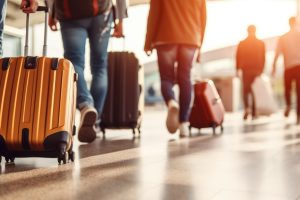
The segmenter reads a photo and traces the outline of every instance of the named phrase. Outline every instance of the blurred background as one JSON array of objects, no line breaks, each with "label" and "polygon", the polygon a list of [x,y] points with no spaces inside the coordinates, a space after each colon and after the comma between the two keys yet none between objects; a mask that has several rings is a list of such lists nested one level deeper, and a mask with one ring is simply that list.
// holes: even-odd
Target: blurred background
[{"label": "blurred background", "polygon": [[[235,53],[238,42],[246,37],[247,33],[246,29],[249,24],[254,24],[257,28],[257,36],[265,41],[267,49],[265,72],[269,76],[274,55],[274,49],[276,46],[277,37],[289,30],[288,19],[292,16],[297,15],[299,4],[297,0],[207,0],[207,28],[202,51],[202,60],[201,64],[194,63],[193,70],[193,79],[197,80],[206,78],[213,79],[222,97],[227,111],[236,111],[241,108],[240,89],[240,85],[239,81],[233,78],[235,74]],[[146,31],[146,27],[149,5],[147,0],[130,0],[129,16],[124,22],[125,33],[126,37],[124,41],[121,39],[111,39],[109,46],[110,51],[115,51],[126,50],[134,52],[137,56],[145,69],[145,101],[147,105],[154,105],[162,103],[162,99],[160,93],[160,86],[155,51],[149,58],[143,51],[144,40]],[[19,0],[8,0],[8,7],[5,31],[4,48],[4,56],[16,56],[23,53],[24,37],[25,15],[19,9]],[[30,55],[41,55],[43,38],[43,14],[39,13],[31,16],[30,41]],[[63,56],[63,50],[60,32],[51,32],[49,28],[48,41],[48,56],[59,57]],[[282,87],[282,80],[283,62],[281,58],[278,67],[277,78],[272,81],[275,94],[280,106],[283,106]],[[89,68],[88,52],[86,52],[86,67]],[[90,79],[88,70],[86,70],[87,79]]]}]

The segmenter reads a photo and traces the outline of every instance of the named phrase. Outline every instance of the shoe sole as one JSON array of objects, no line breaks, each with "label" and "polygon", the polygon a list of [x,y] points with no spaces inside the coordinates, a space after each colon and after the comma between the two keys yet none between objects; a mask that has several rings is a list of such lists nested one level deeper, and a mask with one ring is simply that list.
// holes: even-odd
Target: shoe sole
[{"label": "shoe sole", "polygon": [[96,122],[97,118],[97,113],[92,111],[85,113],[85,115],[83,117],[82,123],[80,129],[79,127],[78,136],[78,140],[81,142],[91,143],[92,142],[96,139],[96,132],[94,126]]},{"label": "shoe sole", "polygon": [[168,111],[168,113],[166,123],[167,128],[170,133],[175,133],[177,130],[179,126],[178,115],[179,117],[179,109],[176,107],[171,107]]},{"label": "shoe sole", "polygon": [[93,126],[82,126],[79,130],[78,135],[78,139],[80,142],[89,143],[93,142],[96,138],[96,132]]}]

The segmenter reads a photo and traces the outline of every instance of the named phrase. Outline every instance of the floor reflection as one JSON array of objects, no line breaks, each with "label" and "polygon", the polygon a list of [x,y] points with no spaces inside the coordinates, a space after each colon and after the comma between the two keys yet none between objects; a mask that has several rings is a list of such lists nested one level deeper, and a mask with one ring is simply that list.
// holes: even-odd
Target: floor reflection
[{"label": "floor reflection", "polygon": [[[242,199],[287,199],[296,200],[300,195],[299,189],[300,167],[300,127],[293,125],[293,117],[284,121],[280,113],[268,118],[262,118],[255,121],[243,122],[241,113],[227,114],[224,129],[224,134],[213,135],[211,129],[202,129],[200,133],[193,131],[191,137],[179,139],[178,135],[169,135],[164,127],[164,113],[160,110],[148,110],[144,118],[143,131],[141,137],[132,137],[131,131],[125,130],[108,130],[105,140],[101,135],[91,144],[83,144],[75,141],[74,146],[76,153],[76,159],[74,163],[58,166],[56,159],[34,158],[17,158],[15,164],[1,164],[0,187],[0,199],[136,199],[140,200],[181,199],[197,200]],[[288,129],[286,124],[290,124]]]}]

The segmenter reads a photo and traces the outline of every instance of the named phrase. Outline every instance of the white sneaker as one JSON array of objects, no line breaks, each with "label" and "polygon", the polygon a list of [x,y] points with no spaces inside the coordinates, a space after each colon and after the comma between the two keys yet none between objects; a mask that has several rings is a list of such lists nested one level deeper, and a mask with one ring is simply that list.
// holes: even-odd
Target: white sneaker
[{"label": "white sneaker", "polygon": [[174,100],[170,100],[168,103],[168,112],[167,116],[166,123],[167,128],[170,133],[175,133],[177,130],[179,126],[179,107],[178,103]]},{"label": "white sneaker", "polygon": [[78,138],[80,142],[85,142],[90,143],[96,139],[96,131],[95,125],[97,118],[97,112],[95,108],[91,106],[85,106],[81,111],[81,121],[78,133]]},{"label": "white sneaker", "polygon": [[190,125],[189,122],[184,122],[180,124],[179,129],[180,133],[180,137],[188,137],[190,135],[189,126]]}]

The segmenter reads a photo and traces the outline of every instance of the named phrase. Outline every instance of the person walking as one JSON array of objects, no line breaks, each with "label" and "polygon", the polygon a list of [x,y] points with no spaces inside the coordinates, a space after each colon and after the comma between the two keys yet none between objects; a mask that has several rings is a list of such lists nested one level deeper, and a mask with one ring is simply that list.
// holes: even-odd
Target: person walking
[{"label": "person walking", "polygon": [[[256,28],[253,24],[247,27],[248,36],[238,44],[236,55],[236,66],[237,76],[240,76],[240,73],[242,73],[243,92],[244,112],[244,120],[246,120],[251,113],[253,119],[257,118],[256,113],[255,105],[254,96],[253,92],[251,88],[252,84],[257,76],[263,73],[265,62],[265,43],[261,40],[257,39],[256,34]],[[250,96],[252,100],[252,105],[250,109],[249,98]]]},{"label": "person walking", "polygon": [[3,55],[3,39],[4,25],[6,13],[6,10],[7,0],[1,0],[0,3],[0,59]]},{"label": "person walking", "polygon": [[[77,107],[81,113],[81,120],[78,135],[79,141],[89,143],[95,140],[97,131],[97,126],[100,122],[100,117],[103,109],[108,87],[107,60],[107,51],[109,39],[111,35],[111,26],[113,19],[113,14],[115,13],[116,22],[113,34],[114,37],[123,37],[123,32],[122,19],[127,17],[127,9],[126,0],[116,0],[116,9],[113,9],[112,0],[105,0],[87,1],[83,0],[74,2],[71,0],[54,0],[53,6],[50,6],[51,10],[49,21],[49,26],[53,31],[57,31],[57,20],[60,24],[64,50],[64,57],[70,60],[73,64],[78,75],[77,90]],[[92,76],[91,88],[89,89],[84,75],[85,63],[85,53],[86,39],[89,39],[90,49],[90,64]],[[24,12],[36,12],[37,0],[30,0],[30,5],[26,6],[26,0],[22,0],[21,6]]]},{"label": "person walking", "polygon": [[[157,52],[159,70],[161,83],[161,91],[165,102],[168,108],[168,111],[166,123],[167,128],[170,133],[175,133],[179,127],[180,130],[180,136],[187,136],[189,133],[189,116],[191,108],[192,95],[191,72],[192,63],[196,52],[198,51],[197,61],[200,62],[200,49],[202,45],[206,26],[206,0],[188,0],[184,1],[180,0],[151,0],[150,5],[147,28],[146,40],[145,41],[144,50],[149,56],[155,48]],[[178,83],[180,92],[179,97],[179,104],[176,100],[173,87],[176,82]],[[175,66],[177,66],[177,70],[175,70]]]},{"label": "person walking", "polygon": [[289,20],[290,30],[279,38],[274,59],[273,66],[272,75],[275,76],[276,72],[276,66],[278,58],[282,53],[284,60],[284,82],[285,96],[286,108],[284,114],[288,118],[291,108],[291,96],[292,82],[295,81],[296,83],[297,105],[297,124],[300,124],[300,32],[298,28],[297,30],[296,18],[292,16]]}]

